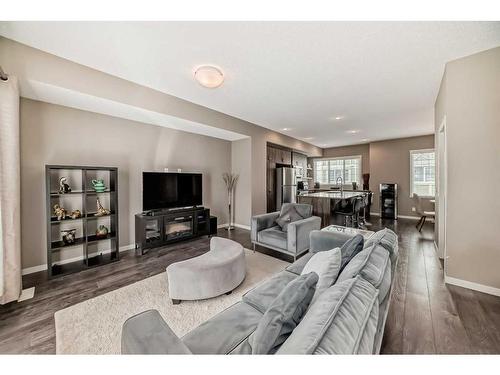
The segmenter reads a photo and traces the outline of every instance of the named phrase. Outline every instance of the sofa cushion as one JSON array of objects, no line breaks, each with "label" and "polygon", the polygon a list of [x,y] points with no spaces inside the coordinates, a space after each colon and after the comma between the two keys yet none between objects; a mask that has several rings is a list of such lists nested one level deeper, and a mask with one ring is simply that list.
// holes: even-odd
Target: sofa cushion
[{"label": "sofa cushion", "polygon": [[306,253],[301,257],[286,268],[286,270],[293,273],[297,275],[300,275],[304,267],[314,254],[310,252],[309,252],[307,253]]},{"label": "sofa cushion", "polygon": [[281,249],[287,249],[287,233],[282,231],[279,226],[273,226],[273,227],[260,231],[257,235],[258,242],[264,244]]},{"label": "sofa cushion", "polygon": [[353,237],[346,242],[342,245],[341,250],[342,260],[340,270],[343,270],[345,266],[349,263],[356,254],[363,250],[364,241],[364,237],[359,234]]},{"label": "sofa cushion", "polygon": [[315,230],[310,233],[310,252],[327,251],[337,247],[341,247],[349,240],[354,236],[351,234],[347,234],[339,231],[319,230]]},{"label": "sofa cushion", "polygon": [[364,248],[368,248],[374,244],[379,244],[383,247],[390,253],[391,261],[393,264],[398,256],[398,238],[395,232],[387,228],[385,228],[379,231],[378,231],[371,236],[365,243]]},{"label": "sofa cushion", "polygon": [[251,306],[240,301],[213,317],[185,335],[182,340],[193,354],[226,354],[231,352],[255,330],[259,322],[262,317],[261,313]]},{"label": "sofa cushion", "polygon": [[310,307],[308,311],[299,324],[277,352],[277,354],[372,354],[377,327],[378,313],[378,292],[371,284],[359,277],[342,282],[338,282],[323,293],[319,297]]},{"label": "sofa cushion", "polygon": [[286,285],[298,276],[288,271],[282,271],[258,285],[243,295],[242,300],[255,308],[263,314]]},{"label": "sofa cushion", "polygon": [[346,266],[339,276],[337,282],[341,282],[345,280],[353,278],[359,275],[372,284],[377,289],[380,291],[379,297],[381,302],[382,302],[390,290],[391,282],[391,263],[389,254],[386,249],[379,245],[374,244],[370,247],[366,248],[355,256]]},{"label": "sofa cushion", "polygon": [[333,285],[339,274],[341,262],[341,254],[340,247],[332,250],[319,252],[313,255],[307,263],[302,271],[302,275],[308,274],[312,272],[316,273],[319,277],[319,281],[317,283],[313,301],[315,301],[321,293],[322,293],[332,285]]},{"label": "sofa cushion", "polygon": [[252,354],[273,354],[281,345],[300,322],[310,303],[315,292],[315,287],[319,279],[316,273],[312,272],[300,276],[291,281],[279,294],[266,311],[260,321],[254,333],[250,342],[252,349]]},{"label": "sofa cushion", "polygon": [[296,209],[293,204],[287,203],[289,204],[283,204],[280,213],[279,217],[276,219],[276,223],[280,226],[283,232],[287,232],[288,224],[297,221],[305,219]]}]

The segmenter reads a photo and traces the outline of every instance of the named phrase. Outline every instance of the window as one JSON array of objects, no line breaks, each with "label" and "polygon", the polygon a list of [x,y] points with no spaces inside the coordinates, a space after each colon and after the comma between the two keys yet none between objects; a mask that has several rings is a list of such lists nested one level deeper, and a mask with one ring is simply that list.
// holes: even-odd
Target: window
[{"label": "window", "polygon": [[435,197],[435,153],[434,149],[428,149],[426,150],[414,150],[410,151],[410,172],[411,196],[415,193],[423,197]]},{"label": "window", "polygon": [[361,156],[349,156],[351,157],[346,157],[326,159],[318,159],[314,161],[314,172],[315,180],[321,184],[331,185],[335,185],[338,177],[342,177],[344,184],[350,184],[355,181],[358,185],[361,184]]}]

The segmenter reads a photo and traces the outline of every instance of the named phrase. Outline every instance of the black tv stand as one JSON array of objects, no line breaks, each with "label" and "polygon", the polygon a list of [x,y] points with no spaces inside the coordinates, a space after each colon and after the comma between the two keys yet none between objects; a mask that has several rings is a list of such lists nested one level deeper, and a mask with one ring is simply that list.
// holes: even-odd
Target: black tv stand
[{"label": "black tv stand", "polygon": [[203,207],[190,207],[168,210],[159,210],[145,212],[135,215],[135,243],[136,253],[142,255],[151,249],[161,247],[173,243],[206,235],[210,235],[210,210]]}]

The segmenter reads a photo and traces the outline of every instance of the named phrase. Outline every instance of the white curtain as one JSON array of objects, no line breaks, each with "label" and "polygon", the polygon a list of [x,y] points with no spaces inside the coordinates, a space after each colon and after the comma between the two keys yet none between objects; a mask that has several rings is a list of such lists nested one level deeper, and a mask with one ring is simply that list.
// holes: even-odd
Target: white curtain
[{"label": "white curtain", "polygon": [[22,289],[21,275],[20,230],[20,149],[19,126],[19,94],[17,77],[9,76],[7,81],[0,79],[0,304],[5,304],[18,299]]}]

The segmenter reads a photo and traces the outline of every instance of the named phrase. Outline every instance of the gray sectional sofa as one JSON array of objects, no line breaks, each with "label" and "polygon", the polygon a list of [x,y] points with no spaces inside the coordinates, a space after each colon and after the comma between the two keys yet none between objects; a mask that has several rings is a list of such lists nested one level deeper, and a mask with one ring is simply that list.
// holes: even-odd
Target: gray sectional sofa
[{"label": "gray sectional sofa", "polygon": [[[335,283],[320,295],[316,301],[310,306],[298,325],[278,349],[275,354],[376,354],[380,351],[398,256],[398,240],[396,234],[387,228],[371,236],[364,244],[364,248],[351,259],[341,271]],[[155,310],[146,311],[127,320],[124,324],[122,334],[122,354],[252,354],[252,337],[265,311],[288,283],[298,277],[308,260],[318,251],[326,251],[343,245],[350,237],[340,233],[321,231],[312,231],[310,238],[310,249],[308,253],[285,269],[246,293],[240,301],[199,326],[180,339],[176,336]]]}]

